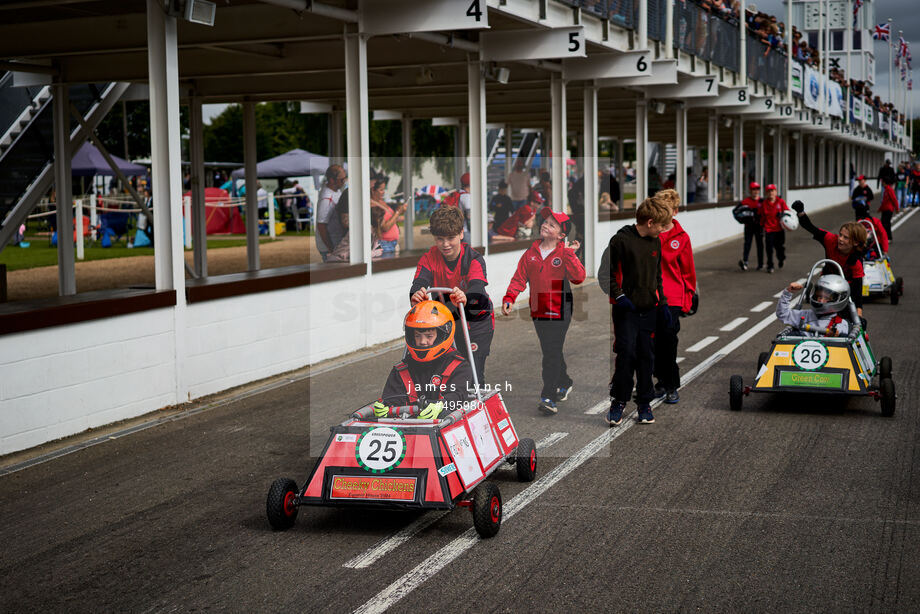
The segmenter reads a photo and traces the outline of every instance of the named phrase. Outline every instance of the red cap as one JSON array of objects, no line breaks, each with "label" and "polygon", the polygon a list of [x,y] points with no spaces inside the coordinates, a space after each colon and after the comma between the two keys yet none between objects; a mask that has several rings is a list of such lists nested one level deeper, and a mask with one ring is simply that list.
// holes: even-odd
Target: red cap
[{"label": "red cap", "polygon": [[760,189],[760,184],[756,182],[751,182],[749,186],[749,187],[751,190],[756,189]]},{"label": "red cap", "polygon": [[460,179],[461,185],[470,185],[470,174],[467,172],[462,175]]},{"label": "red cap", "polygon": [[571,230],[571,224],[570,217],[566,214],[554,211],[549,207],[544,207],[541,211],[541,216],[545,219],[551,216],[562,227],[562,232],[568,236]]},{"label": "red cap", "polygon": [[860,180],[865,180],[865,176],[864,175],[860,175],[855,179]]},{"label": "red cap", "polygon": [[769,191],[770,190],[777,190],[776,185],[771,183],[772,184],[768,184],[765,188],[765,190]]}]

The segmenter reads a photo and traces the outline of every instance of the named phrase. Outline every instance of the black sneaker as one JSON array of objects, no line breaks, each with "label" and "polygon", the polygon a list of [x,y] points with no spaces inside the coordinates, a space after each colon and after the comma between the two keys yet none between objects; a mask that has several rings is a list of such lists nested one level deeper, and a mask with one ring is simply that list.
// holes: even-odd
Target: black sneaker
[{"label": "black sneaker", "polygon": [[556,414],[558,410],[554,401],[548,398],[542,398],[538,407],[542,411],[548,414]]},{"label": "black sneaker", "polygon": [[679,402],[679,395],[676,389],[667,392],[665,397],[664,402],[668,404],[675,404]]},{"label": "black sneaker", "polygon": [[744,261],[739,259],[738,264],[741,270],[744,271],[748,270],[748,264]]},{"label": "black sneaker", "polygon": [[774,268],[771,266],[767,268],[767,273],[772,274],[774,273]]},{"label": "black sneaker", "polygon": [[623,412],[626,406],[626,403],[616,401],[613,398],[606,416],[606,419],[610,426],[617,426],[621,424],[622,420]]},{"label": "black sneaker", "polygon": [[639,407],[638,412],[637,422],[640,424],[651,424],[655,422],[655,420],[649,405],[644,405]]},{"label": "black sneaker", "polygon": [[654,388],[654,398],[660,398],[665,396],[667,392],[667,391],[664,387],[660,385],[656,385]]},{"label": "black sneaker", "polygon": [[780,259],[779,261],[778,259],[778,268],[781,269],[783,268],[784,264],[784,259]]},{"label": "black sneaker", "polygon": [[756,271],[762,271],[764,267],[762,266],[764,265],[759,265],[756,267]]},{"label": "black sneaker", "polygon": [[557,388],[557,396],[558,402],[566,401],[572,389],[572,384],[567,387]]}]

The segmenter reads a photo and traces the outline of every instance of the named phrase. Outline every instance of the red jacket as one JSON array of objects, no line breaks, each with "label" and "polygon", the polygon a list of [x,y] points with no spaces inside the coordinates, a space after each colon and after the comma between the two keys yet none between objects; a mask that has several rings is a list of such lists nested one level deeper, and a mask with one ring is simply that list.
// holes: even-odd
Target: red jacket
[{"label": "red jacket", "polygon": [[689,311],[691,307],[693,294],[696,289],[696,276],[692,249],[690,238],[675,218],[673,228],[659,235],[661,246],[662,280],[665,297],[669,306],[680,307],[682,311]]},{"label": "red jacket", "polygon": [[779,216],[782,212],[790,209],[782,198],[777,197],[771,204],[766,198],[762,200],[761,207],[761,224],[766,232],[776,232],[785,230],[780,223]]},{"label": "red jacket", "polygon": [[540,252],[541,241],[537,240],[523,255],[520,260],[503,299],[503,303],[513,303],[520,292],[530,285],[530,297],[531,317],[537,318],[562,319],[565,296],[571,292],[568,282],[579,284],[583,282],[586,276],[585,268],[572,249],[564,247],[561,241],[544,259]]},{"label": "red jacket", "polygon": [[514,237],[520,225],[525,223],[535,214],[529,205],[523,205],[518,209],[503,223],[500,226],[496,232],[499,234],[511,237]]},{"label": "red jacket", "polygon": [[[877,239],[883,253],[888,253],[889,245],[887,234],[880,220],[870,215],[870,216],[861,219],[870,221],[874,229],[873,233]],[[867,243],[867,249],[873,248],[875,244],[874,240],[869,240]]]},{"label": "red jacket", "polygon": [[879,208],[879,212],[897,212],[899,209],[899,204],[894,190],[891,185],[885,185],[881,204]]},{"label": "red jacket", "polygon": [[755,211],[755,220],[759,223],[761,223],[761,199],[756,199],[749,196],[740,203]]}]

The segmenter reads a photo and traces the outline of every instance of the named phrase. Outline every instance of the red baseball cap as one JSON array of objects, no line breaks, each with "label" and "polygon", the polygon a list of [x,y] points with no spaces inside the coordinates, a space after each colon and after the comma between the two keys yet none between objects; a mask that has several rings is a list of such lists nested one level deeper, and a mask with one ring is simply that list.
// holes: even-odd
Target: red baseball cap
[{"label": "red baseball cap", "polygon": [[860,175],[855,179],[860,180],[865,180],[865,176],[864,175]]},{"label": "red baseball cap", "polygon": [[756,189],[760,189],[760,184],[756,182],[751,182],[749,186],[749,187],[751,190]]},{"label": "red baseball cap", "polygon": [[769,191],[770,190],[777,190],[777,189],[776,185],[771,183],[771,184],[766,185],[765,190]]},{"label": "red baseball cap", "polygon": [[469,172],[467,172],[462,175],[460,179],[461,185],[469,185],[470,183],[470,176]]},{"label": "red baseball cap", "polygon": [[563,213],[554,211],[549,207],[544,207],[541,211],[541,216],[545,219],[551,216],[561,227],[563,233],[567,235],[570,233],[572,224],[568,215]]}]

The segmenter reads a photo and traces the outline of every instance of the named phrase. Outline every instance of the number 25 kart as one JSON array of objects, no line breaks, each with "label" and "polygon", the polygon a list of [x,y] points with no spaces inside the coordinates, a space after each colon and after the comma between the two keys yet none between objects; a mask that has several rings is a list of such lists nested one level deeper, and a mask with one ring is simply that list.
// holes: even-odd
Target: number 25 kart
[{"label": "number 25 kart", "polygon": [[[895,409],[895,387],[892,378],[892,361],[888,356],[876,361],[852,299],[848,299],[847,309],[850,332],[845,336],[833,336],[833,332],[813,329],[811,325],[805,324],[804,329],[791,326],[786,327],[775,338],[770,351],[761,353],[757,360],[757,370],[753,385],[745,386],[741,375],[730,376],[729,397],[731,411],[741,411],[743,397],[753,392],[768,392],[819,393],[856,396],[870,396],[876,401],[880,401],[882,416],[893,416]],[[795,308],[800,309],[825,265],[837,267],[842,278],[843,272],[839,264],[831,260],[821,260],[814,265]],[[819,336],[804,336],[806,332],[817,332]]]},{"label": "number 25 kart", "polygon": [[871,298],[888,295],[891,305],[897,305],[903,293],[903,277],[895,278],[892,271],[889,257],[883,252],[873,225],[869,220],[862,219],[858,221],[866,228],[870,246],[863,261],[864,275],[862,293],[864,297]]},{"label": "number 25 kart", "polygon": [[[376,417],[372,403],[360,408],[341,424],[331,427],[331,433],[319,459],[301,490],[293,479],[279,478],[272,483],[267,497],[266,508],[269,523],[276,530],[285,530],[294,525],[300,506],[356,507],[412,510],[448,510],[458,507],[470,507],[476,531],[483,537],[492,537],[499,531],[503,514],[503,501],[498,485],[486,479],[505,462],[515,466],[518,479],[525,482],[535,480],[537,465],[537,452],[533,439],[519,437],[500,393],[495,390],[483,397],[474,368],[473,375],[477,398],[439,419],[417,419],[421,409],[416,404],[391,408],[388,417]],[[463,309],[459,309],[468,359],[473,365],[472,352]],[[449,288],[430,288],[429,292],[451,293]]]}]

